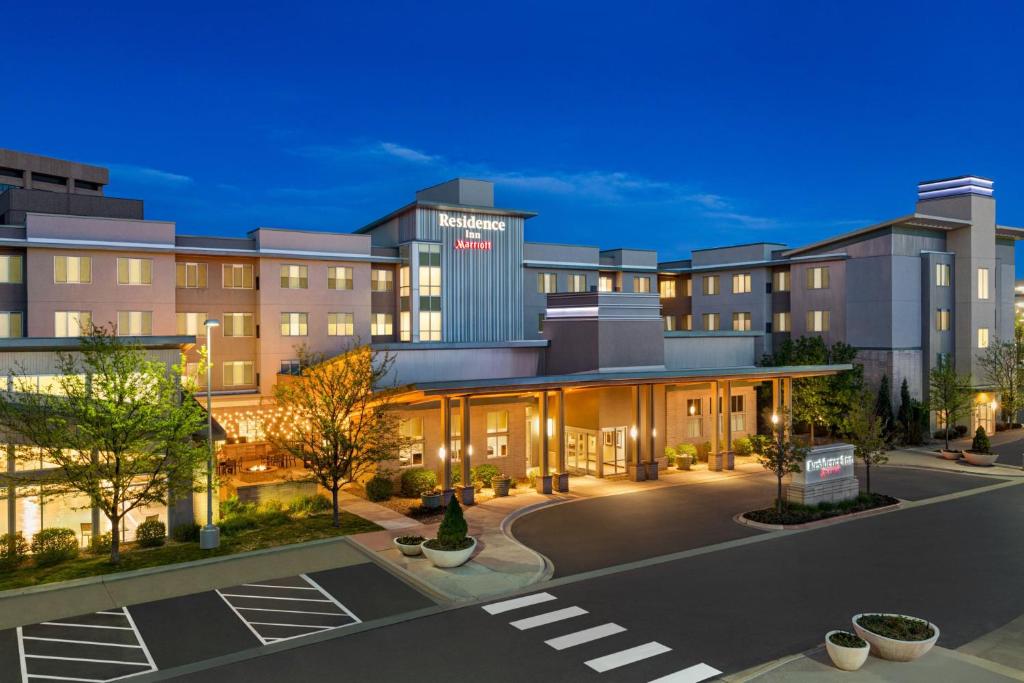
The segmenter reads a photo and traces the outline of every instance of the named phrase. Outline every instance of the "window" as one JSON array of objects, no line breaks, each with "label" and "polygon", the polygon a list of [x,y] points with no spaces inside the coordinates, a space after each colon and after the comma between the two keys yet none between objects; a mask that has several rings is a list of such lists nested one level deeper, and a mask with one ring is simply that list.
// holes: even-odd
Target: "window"
[{"label": "window", "polygon": [[461,407],[452,410],[451,423],[451,437],[449,458],[454,462],[462,461],[462,430]]},{"label": "window", "polygon": [[208,267],[206,263],[177,262],[176,265],[176,288],[207,288],[207,283]]},{"label": "window", "polygon": [[538,273],[537,278],[537,291],[544,294],[557,292],[557,277],[555,273]]},{"label": "window", "polygon": [[441,256],[439,244],[418,244],[419,276],[419,340],[424,341],[440,341],[442,336],[441,325]]},{"label": "window", "polygon": [[599,292],[611,292],[615,291],[615,278],[611,275],[600,275],[599,278],[598,288]]},{"label": "window", "polygon": [[806,272],[806,289],[828,289],[830,285],[830,280],[829,267],[824,266],[809,268]]},{"label": "window", "polygon": [[939,263],[936,266],[936,273],[935,277],[936,281],[936,286],[942,287],[946,287],[950,286],[951,278],[951,267],[949,264]]},{"label": "window", "polygon": [[686,314],[682,316],[682,330],[689,331],[693,331],[693,319],[692,314]]},{"label": "window", "polygon": [[402,341],[411,341],[411,312],[410,308],[411,304],[411,273],[409,265],[403,265],[399,270],[399,303],[400,307],[399,318],[399,339]]},{"label": "window", "polygon": [[685,296],[692,297],[692,278],[687,278],[685,281]]},{"label": "window", "polygon": [[23,257],[19,255],[0,255],[0,283],[4,283],[19,284],[23,282]]},{"label": "window", "polygon": [[11,338],[23,336],[23,312],[0,312],[0,338]]},{"label": "window", "polygon": [[936,314],[936,331],[947,331],[950,329],[951,311],[948,309],[937,309]]},{"label": "window", "polygon": [[717,331],[719,328],[719,313],[705,313],[703,316],[703,329],[706,331]]},{"label": "window", "polygon": [[253,266],[250,264],[223,264],[223,288],[232,289],[253,289]]},{"label": "window", "polygon": [[829,331],[830,315],[828,310],[812,310],[807,312],[806,325],[807,331],[814,332],[825,332]]},{"label": "window", "polygon": [[705,295],[717,295],[719,292],[719,275],[707,275],[702,277],[702,293]]},{"label": "window", "polygon": [[784,312],[776,312],[773,316],[773,330],[776,332],[791,332],[791,319],[790,312],[786,311]]},{"label": "window", "polygon": [[[299,312],[283,312],[280,316],[281,336],[307,336],[308,328],[308,314]],[[332,316],[337,314],[328,314]]]},{"label": "window", "polygon": [[543,312],[538,315],[538,333],[543,333],[545,315]]},{"label": "window", "polygon": [[254,363],[251,361],[227,361],[223,363],[223,385],[227,387],[242,386],[254,384]]},{"label": "window", "polygon": [[83,256],[54,256],[54,282],[60,284],[84,284],[91,283],[91,257]]},{"label": "window", "polygon": [[55,337],[77,337],[89,332],[91,325],[91,312],[85,311],[56,311],[54,315],[55,317]]},{"label": "window", "polygon": [[487,431],[487,458],[493,458],[506,457],[508,453],[508,411],[504,410],[488,412],[486,421]]},{"label": "window", "polygon": [[371,291],[378,292],[389,292],[393,291],[393,286],[394,274],[393,270],[380,268],[371,268]]},{"label": "window", "polygon": [[748,272],[741,274],[734,274],[732,277],[732,292],[735,294],[746,293],[750,293],[752,287],[751,280],[751,276]]},{"label": "window", "polygon": [[353,268],[344,266],[329,266],[327,270],[328,276],[328,289],[333,290],[353,290]]},{"label": "window", "polygon": [[698,398],[686,399],[687,431],[687,437],[692,438],[698,438],[702,436],[703,427],[702,410],[703,400]]},{"label": "window", "polygon": [[989,269],[985,268],[980,268],[977,270],[978,292],[978,299],[983,300],[989,299]]},{"label": "window", "polygon": [[117,257],[117,281],[119,285],[152,285],[152,259],[144,258]]},{"label": "window", "polygon": [[730,428],[733,433],[745,431],[744,395],[734,395],[730,397]]},{"label": "window", "polygon": [[633,291],[636,293],[650,293],[651,289],[651,285],[650,278],[646,276],[633,276]]},{"label": "window", "polygon": [[977,332],[977,346],[981,349],[988,348],[989,344],[989,328],[979,328]]},{"label": "window", "polygon": [[393,317],[391,313],[373,313],[371,316],[371,336],[391,336],[393,333]]},{"label": "window", "polygon": [[148,336],[152,334],[152,311],[118,311],[117,334],[120,336]]},{"label": "window", "polygon": [[751,313],[747,312],[736,312],[732,314],[732,329],[735,331],[751,331]]},{"label": "window", "polygon": [[[352,313],[342,312],[337,313],[328,313],[328,336],[352,336],[354,333],[354,318]],[[302,334],[305,334],[304,325]],[[298,314],[304,317],[306,314]]]},{"label": "window", "polygon": [[297,375],[301,374],[301,364],[299,359],[288,359],[281,361],[280,370],[279,374]]},{"label": "window", "polygon": [[404,442],[399,452],[399,466],[423,465],[424,440],[423,431],[423,417],[412,417],[401,422],[400,432]]},{"label": "window", "polygon": [[676,317],[667,314],[664,318],[664,327],[665,331],[674,331],[676,328]]},{"label": "window", "polygon": [[676,281],[673,279],[659,280],[659,290],[660,298],[667,299],[676,297]]},{"label": "window", "polygon": [[281,265],[280,270],[280,286],[284,289],[308,289],[308,267],[304,265]]},{"label": "window", "polygon": [[791,275],[789,271],[775,271],[773,274],[773,291],[780,292],[790,291],[791,287]]},{"label": "window", "polygon": [[571,274],[568,276],[569,292],[586,292],[587,290],[586,274]]},{"label": "window", "polygon": [[206,332],[204,324],[207,317],[206,313],[190,312],[177,312],[177,334],[182,335],[186,335],[205,336]]},{"label": "window", "polygon": [[223,328],[223,336],[228,337],[249,337],[254,335],[254,318],[252,313],[236,312],[224,313]]},{"label": "window", "polygon": [[692,416],[702,416],[702,409],[703,401],[699,398],[692,398],[690,399],[686,399],[687,411],[687,415]]}]

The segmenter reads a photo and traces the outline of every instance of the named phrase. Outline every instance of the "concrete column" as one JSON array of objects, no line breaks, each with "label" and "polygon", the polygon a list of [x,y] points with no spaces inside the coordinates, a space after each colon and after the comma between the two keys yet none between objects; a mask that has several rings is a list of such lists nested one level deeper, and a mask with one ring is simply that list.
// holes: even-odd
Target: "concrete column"
[{"label": "concrete column", "polygon": [[724,411],[723,420],[723,426],[725,437],[725,444],[722,450],[723,454],[723,469],[734,469],[734,466],[729,466],[733,459],[729,457],[732,452],[733,435],[731,424],[731,389],[732,385],[731,381],[724,382],[723,399],[723,405]]},{"label": "concrete column", "polygon": [[658,480],[658,466],[657,455],[655,445],[656,436],[655,417],[655,397],[654,384],[647,385],[647,415],[646,434],[648,442],[648,456],[646,468],[646,476],[648,480]]},{"label": "concrete column", "polygon": [[550,474],[549,459],[549,444],[548,425],[549,415],[547,390],[540,392],[540,432],[541,450],[539,464],[540,462],[540,473],[536,481],[536,487],[537,491],[544,494],[548,494],[552,493],[552,478]]},{"label": "concrete column", "polygon": [[712,420],[712,430],[711,451],[708,458],[708,464],[709,470],[720,470],[720,467],[716,465],[716,461],[719,461],[718,455],[721,450],[720,390],[720,383],[716,380],[712,382],[711,416]]},{"label": "concrete column", "polygon": [[471,427],[471,401],[469,395],[461,397],[462,469],[462,485],[460,492],[462,505],[474,505],[475,489],[471,480],[471,464],[472,450]]},{"label": "concrete column", "polygon": [[630,479],[634,481],[642,481],[646,479],[646,466],[642,458],[643,445],[647,440],[643,437],[641,419],[642,415],[641,408],[641,386],[637,384],[634,388],[634,402],[632,420],[628,441],[631,451],[628,458],[627,471]]},{"label": "concrete column", "polygon": [[444,395],[441,399],[441,421],[443,444],[442,446],[444,455],[443,460],[443,501],[446,506],[450,500],[453,492],[452,485],[451,450],[451,398]]},{"label": "concrete column", "polygon": [[557,392],[558,407],[557,426],[557,435],[558,439],[557,454],[558,459],[557,470],[557,477],[555,478],[554,487],[557,492],[569,492],[569,479],[566,462],[566,429],[565,406],[566,395],[564,389],[560,388]]},{"label": "concrete column", "polygon": [[777,377],[771,380],[771,394],[772,398],[771,403],[771,411],[772,415],[780,415],[781,402],[780,389],[780,381]]},{"label": "concrete column", "polygon": [[784,432],[785,435],[791,436],[792,432],[792,378],[788,377],[782,379],[783,387],[783,409],[784,415],[782,416]]}]

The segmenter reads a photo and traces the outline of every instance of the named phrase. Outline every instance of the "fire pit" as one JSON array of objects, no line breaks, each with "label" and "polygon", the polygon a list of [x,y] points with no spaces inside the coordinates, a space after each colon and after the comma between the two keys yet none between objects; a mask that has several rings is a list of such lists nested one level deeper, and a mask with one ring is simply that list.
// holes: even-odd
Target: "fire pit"
[{"label": "fire pit", "polygon": [[258,482],[272,481],[278,478],[277,467],[272,465],[262,464],[255,464],[241,469],[238,476],[242,481],[251,483]]}]

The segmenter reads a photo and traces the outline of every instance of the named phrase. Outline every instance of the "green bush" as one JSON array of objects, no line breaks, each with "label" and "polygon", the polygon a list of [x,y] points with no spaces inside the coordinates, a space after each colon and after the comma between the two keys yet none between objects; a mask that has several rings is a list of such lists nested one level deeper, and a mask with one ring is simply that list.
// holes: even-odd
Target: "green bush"
[{"label": "green bush", "polygon": [[664,454],[666,458],[667,462],[669,466],[675,465],[677,454],[678,456],[676,449],[670,446],[666,446],[664,449]]},{"label": "green bush", "polygon": [[15,534],[3,534],[0,538],[0,569],[7,570],[11,570],[16,568],[23,562],[27,555],[29,550],[29,546],[22,533],[18,532]]},{"label": "green bush", "polygon": [[472,474],[474,481],[479,481],[486,487],[491,487],[491,480],[496,476],[501,476],[500,470],[494,465],[488,463],[484,463],[474,468]]},{"label": "green bush", "polygon": [[899,615],[879,614],[863,614],[857,620],[857,624],[870,632],[892,639],[903,641],[922,641],[931,638],[935,632],[927,622],[922,620]]},{"label": "green bush", "polygon": [[745,437],[741,437],[733,440],[732,448],[735,455],[742,456],[747,456],[754,452],[750,438]]},{"label": "green bush", "polygon": [[991,448],[989,439],[983,426],[979,426],[972,441],[971,451],[978,453],[990,453]]},{"label": "green bush", "polygon": [[33,537],[31,548],[37,566],[48,566],[60,563],[77,557],[79,550],[78,540],[73,530],[65,528],[44,528]]},{"label": "green bush", "polygon": [[257,505],[253,503],[245,503],[240,501],[237,496],[233,496],[228,499],[220,503],[220,516],[223,518],[238,515],[250,514],[255,513],[257,509]]},{"label": "green bush", "polygon": [[375,502],[388,500],[392,494],[392,483],[390,479],[386,477],[378,475],[369,480],[365,486],[366,495],[368,500]]},{"label": "green bush", "polygon": [[200,525],[193,523],[185,523],[175,526],[172,532],[172,537],[176,542],[187,543],[198,542],[199,539]]},{"label": "green bush", "polygon": [[696,460],[698,453],[698,449],[694,444],[688,443],[680,443],[675,448],[678,455],[688,455],[694,460]]},{"label": "green bush", "polygon": [[166,539],[166,527],[164,523],[158,520],[150,520],[144,522],[138,526],[136,533],[136,539],[140,547],[155,547],[164,546]]},{"label": "green bush", "polygon": [[263,526],[270,526],[282,524],[291,521],[291,515],[289,511],[281,509],[279,510],[266,510],[259,512],[255,515],[258,525]]},{"label": "green bush", "polygon": [[446,550],[457,550],[466,548],[472,543],[467,537],[468,527],[457,499],[454,496],[446,508],[444,516],[438,530],[436,539],[428,542],[427,546],[433,549]]},{"label": "green bush", "polygon": [[108,531],[95,537],[90,548],[90,552],[99,555],[109,554],[112,547],[112,533]]},{"label": "green bush", "polygon": [[271,500],[262,501],[257,507],[257,513],[275,513],[284,511],[284,506],[283,502],[277,499],[269,499]]},{"label": "green bush", "polygon": [[402,473],[400,483],[400,490],[403,497],[412,498],[418,497],[422,494],[433,490],[437,485],[437,478],[435,473],[422,467],[414,467],[404,470]]},{"label": "green bush", "polygon": [[291,513],[306,516],[320,513],[333,509],[332,501],[322,494],[313,494],[315,495],[299,496],[290,503],[288,508]]},{"label": "green bush", "polygon": [[222,534],[226,536],[230,536],[245,530],[252,529],[258,526],[259,523],[256,514],[236,514],[229,517],[222,518],[219,525]]},{"label": "green bush", "polygon": [[770,442],[770,436],[758,434],[756,435],[751,435],[749,439],[751,446],[751,453],[758,455],[763,455]]}]

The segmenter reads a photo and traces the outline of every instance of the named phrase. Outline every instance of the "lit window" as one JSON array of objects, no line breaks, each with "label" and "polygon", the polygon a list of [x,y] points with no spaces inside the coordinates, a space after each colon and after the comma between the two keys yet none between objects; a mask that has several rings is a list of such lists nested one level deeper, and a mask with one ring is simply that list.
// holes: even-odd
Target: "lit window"
[{"label": "lit window", "polygon": [[148,336],[152,334],[152,311],[118,311],[117,334],[120,336]]},{"label": "lit window", "polygon": [[665,331],[674,331],[676,328],[676,317],[667,314],[664,318],[664,327]]},{"label": "lit window", "polygon": [[88,333],[91,327],[91,312],[85,311],[56,311],[54,315],[55,319],[55,337],[77,337]]},{"label": "lit window", "polygon": [[176,286],[179,288],[206,288],[208,267],[206,263],[177,262],[176,265]]},{"label": "lit window", "polygon": [[204,324],[207,318],[206,313],[190,312],[177,312],[177,334],[182,335],[186,335],[205,336],[205,328]]},{"label": "lit window", "polygon": [[979,268],[977,272],[977,291],[978,299],[983,300],[989,299],[989,269],[985,268]]},{"label": "lit window", "polygon": [[353,268],[344,266],[329,266],[327,270],[328,274],[328,289],[333,290],[353,290]]},{"label": "lit window", "polygon": [[391,336],[393,333],[393,318],[391,313],[373,313],[371,317],[371,336]]},{"label": "lit window", "polygon": [[936,331],[947,331],[950,329],[951,313],[950,309],[937,309],[936,314]]},{"label": "lit window", "polygon": [[222,274],[223,274],[222,284],[223,288],[230,289],[253,289],[253,266],[250,264],[223,264]]},{"label": "lit window", "polygon": [[229,387],[250,385],[254,384],[254,363],[251,361],[227,361],[223,363],[223,382],[224,386]]},{"label": "lit window", "polygon": [[222,334],[226,337],[248,337],[254,335],[254,319],[252,313],[238,312],[228,312],[224,313],[223,320]]},{"label": "lit window", "polygon": [[814,332],[827,332],[830,328],[830,312],[826,310],[812,310],[807,312],[806,325],[807,331]]},{"label": "lit window", "polygon": [[686,314],[682,316],[682,329],[686,331],[693,331],[693,318],[692,314]]},{"label": "lit window", "polygon": [[582,274],[571,274],[568,276],[569,290],[571,292],[586,292],[588,288],[587,287],[586,275]]},{"label": "lit window", "polygon": [[487,458],[493,458],[506,457],[508,453],[508,411],[504,410],[488,412],[486,421],[487,431]]},{"label": "lit window", "polygon": [[283,312],[280,316],[280,327],[282,336],[306,336],[308,331],[308,314],[299,312]]},{"label": "lit window", "polygon": [[659,281],[659,290],[660,298],[664,299],[675,298],[676,296],[676,279],[664,279]]},{"label": "lit window", "polygon": [[[354,333],[354,317],[352,313],[342,312],[338,313],[328,313],[328,336],[352,336]],[[302,334],[305,334],[304,327]],[[296,314],[304,316],[306,314]]]},{"label": "lit window", "polygon": [[685,296],[692,297],[692,278],[687,278],[685,281]]},{"label": "lit window", "polygon": [[117,281],[119,285],[152,285],[152,259],[144,258],[117,257]]},{"label": "lit window", "polygon": [[703,426],[702,412],[703,400],[699,398],[686,399],[687,431],[688,438],[697,438],[702,436]]},{"label": "lit window", "polygon": [[615,281],[615,277],[612,275],[600,275],[599,278],[598,288],[599,292],[612,292],[616,290]]},{"label": "lit window", "polygon": [[410,309],[411,291],[411,273],[409,265],[403,265],[399,271],[399,302],[400,306],[399,319],[399,339],[402,341],[411,341],[411,313]]},{"label": "lit window", "polygon": [[23,282],[23,257],[20,255],[0,255],[0,283],[19,284]]},{"label": "lit window", "polygon": [[748,312],[737,312],[732,314],[732,329],[735,331],[751,331],[751,314]]},{"label": "lit window", "polygon": [[950,286],[951,278],[951,266],[948,264],[940,263],[936,265],[936,286],[942,287],[946,287]]},{"label": "lit window", "polygon": [[280,270],[280,286],[284,289],[308,289],[308,267],[304,265],[281,265]]},{"label": "lit window", "polygon": [[649,293],[651,290],[650,278],[646,276],[633,276],[633,291],[636,293]]},{"label": "lit window", "polygon": [[789,271],[775,271],[773,274],[773,291],[780,292],[790,291],[791,287],[791,275]]},{"label": "lit window", "polygon": [[394,273],[393,270],[380,268],[371,268],[371,291],[378,292],[391,292],[393,288]]},{"label": "lit window", "polygon": [[988,348],[989,344],[989,328],[979,328],[977,332],[977,342],[978,348]]},{"label": "lit window", "polygon": [[0,338],[11,338],[23,336],[23,312],[0,312]]},{"label": "lit window", "polygon": [[790,312],[786,311],[787,312],[776,312],[773,316],[773,330],[776,332],[791,332],[791,319]]},{"label": "lit window", "polygon": [[734,294],[747,293],[751,293],[751,275],[748,273],[743,273],[741,274],[734,274],[732,277],[732,290]]},{"label": "lit window", "polygon": [[730,397],[730,426],[732,433],[745,431],[745,415],[744,413],[745,403],[743,395],[734,395]]},{"label": "lit window", "polygon": [[822,266],[809,268],[806,272],[806,289],[828,289],[830,286],[830,270],[828,266]]},{"label": "lit window", "polygon": [[84,284],[91,283],[91,257],[85,256],[54,256],[54,282],[60,284]]},{"label": "lit window", "polygon": [[555,273],[538,273],[537,278],[537,284],[538,292],[544,294],[557,292],[557,277]]},{"label": "lit window", "polygon": [[423,423],[423,417],[413,417],[403,421],[399,429],[404,442],[399,451],[399,466],[423,465],[424,442]]},{"label": "lit window", "polygon": [[719,292],[719,275],[707,275],[702,277],[702,293],[705,295],[717,295]]},{"label": "lit window", "polygon": [[299,359],[289,359],[281,361],[280,374],[297,375],[301,374],[301,363]]},{"label": "lit window", "polygon": [[705,313],[703,316],[703,329],[706,331],[717,331],[719,328],[719,313]]},{"label": "lit window", "polygon": [[419,267],[418,271],[419,321],[419,341],[440,341],[442,337],[441,325],[442,321],[441,304],[441,256],[439,244],[417,244]]}]

